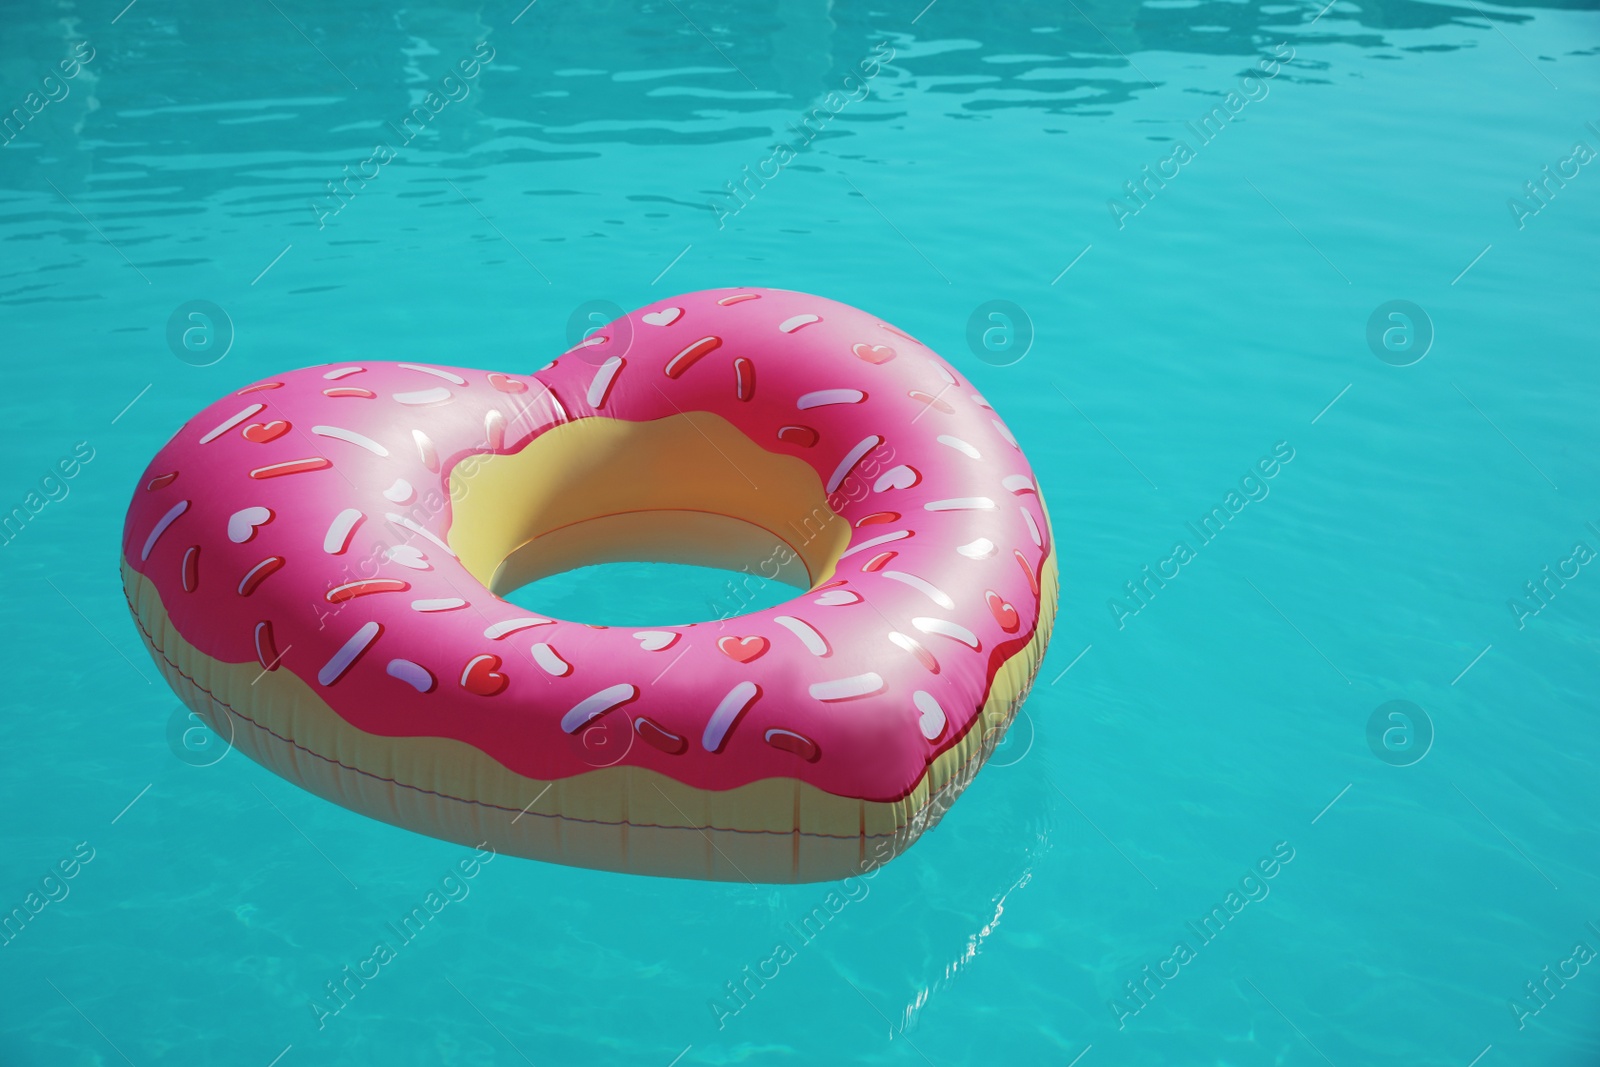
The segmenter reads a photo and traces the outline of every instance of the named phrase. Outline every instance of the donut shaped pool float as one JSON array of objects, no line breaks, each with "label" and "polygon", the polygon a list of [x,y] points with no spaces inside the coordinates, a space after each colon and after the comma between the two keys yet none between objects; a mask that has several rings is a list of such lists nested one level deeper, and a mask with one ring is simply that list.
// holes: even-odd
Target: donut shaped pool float
[{"label": "donut shaped pool float", "polygon": [[[810,294],[746,287],[676,295],[618,319],[534,374],[360,358],[276,375],[231,394],[197,414],[159,451],[135,489],[122,540],[126,599],[156,664],[184,702],[244,754],[298,785],[357,812],[436,837],[558,863],[663,876],[760,882],[819,881],[860,873],[901,853],[938,820],[975,775],[1025,699],[1048,640],[1058,591],[1053,536],[1037,482],[1017,443],[990,405],[930,349],[871,314]],[[796,597],[768,610],[679,625],[604,627],[541,616],[500,598],[526,582],[587,564],[625,560],[700,563],[795,585]]]}]

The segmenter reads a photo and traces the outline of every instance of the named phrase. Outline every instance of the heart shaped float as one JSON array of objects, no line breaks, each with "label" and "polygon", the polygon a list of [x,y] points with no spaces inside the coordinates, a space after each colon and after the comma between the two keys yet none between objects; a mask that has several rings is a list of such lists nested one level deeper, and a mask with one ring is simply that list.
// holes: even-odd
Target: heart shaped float
[{"label": "heart shaped float", "polygon": [[[795,883],[857,875],[900,854],[941,817],[972,779],[1024,699],[1047,646],[1057,595],[1055,551],[1042,495],[1018,444],[985,399],[926,347],[868,313],[804,293],[744,288],[680,294],[619,319],[537,372],[357,360],[284,372],[220,399],[181,428],[138,480],[124,525],[122,571],[128,604],[158,669],[187,704],[250,757],[309,790],[373,817],[436,836],[554,862],[678,877]],[[749,614],[731,592],[710,621],[620,629],[531,614],[504,595],[551,573],[618,559],[710,564],[795,585],[793,600]]]}]

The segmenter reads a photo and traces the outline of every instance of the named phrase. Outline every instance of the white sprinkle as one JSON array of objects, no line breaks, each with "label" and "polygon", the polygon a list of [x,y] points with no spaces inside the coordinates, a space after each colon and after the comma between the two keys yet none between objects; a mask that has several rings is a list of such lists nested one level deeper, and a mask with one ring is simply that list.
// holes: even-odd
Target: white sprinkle
[{"label": "white sprinkle", "polygon": [[254,538],[256,528],[273,519],[273,513],[265,507],[253,506],[244,508],[230,516],[227,525],[227,534],[231,542],[238,544],[246,543]]},{"label": "white sprinkle", "polygon": [[206,444],[219,437],[247,419],[264,410],[265,404],[257,403],[249,406],[228,419],[200,438],[199,443]]},{"label": "white sprinkle", "polygon": [[431,389],[393,394],[393,399],[397,402],[404,405],[424,405],[450,399],[453,394],[444,386]]},{"label": "white sprinkle", "polygon": [[858,462],[868,453],[884,441],[880,436],[872,435],[862,440],[848,452],[831,477],[826,487],[829,494],[835,492]]},{"label": "white sprinkle", "polygon": [[399,545],[390,547],[385,550],[386,558],[395,563],[413,570],[426,571],[432,569],[426,557],[420,550],[410,545]]},{"label": "white sprinkle", "polygon": [[841,560],[857,553],[891,542],[912,536],[910,531],[898,531],[869,539],[847,550],[840,555]]},{"label": "white sprinkle", "polygon": [[465,379],[451,372],[435,367],[400,362],[399,367],[405,369],[417,371],[435,376],[450,382],[458,386],[463,386],[467,384]]},{"label": "white sprinkle", "polygon": [[547,643],[537,643],[532,646],[532,655],[537,665],[547,673],[556,677],[564,677],[572,672],[571,664],[566,661]]},{"label": "white sprinkle", "polygon": [[907,465],[901,464],[883,473],[873,484],[873,491],[880,493],[892,489],[904,489],[913,487],[921,482],[921,478],[919,472]]},{"label": "white sprinkle", "polygon": [[506,422],[504,415],[497,409],[490,409],[485,416],[485,439],[490,450],[498,451],[504,448],[504,442]]},{"label": "white sprinkle", "polygon": [[934,361],[933,365],[935,370],[948,385],[954,386],[958,384],[956,379],[947,368],[937,361]]},{"label": "white sprinkle", "polygon": [[409,503],[414,497],[414,490],[410,483],[402,478],[397,478],[393,484],[383,492],[385,498],[395,503],[403,505]]},{"label": "white sprinkle", "polygon": [[410,604],[413,610],[424,613],[440,612],[454,610],[467,606],[468,602],[460,598],[415,599]]},{"label": "white sprinkle", "polygon": [[820,317],[812,314],[802,314],[787,319],[779,325],[779,331],[789,334],[809,324],[821,321]]},{"label": "white sprinkle", "polygon": [[636,698],[639,691],[634,685],[623,683],[606,688],[582,700],[563,716],[560,725],[564,732],[571,734],[598,716]]},{"label": "white sprinkle", "polygon": [[378,623],[369,621],[362,626],[321,669],[318,674],[318,682],[324,686],[331,686],[341,678],[355,660],[378,636],[381,628]]},{"label": "white sprinkle", "polygon": [[920,657],[928,655],[922,647],[915,639],[897,631],[890,631],[887,635],[889,641],[908,653]]},{"label": "white sprinkle", "polygon": [[820,606],[842,606],[854,604],[860,602],[862,598],[856,593],[846,588],[833,588],[826,590],[812,602]]},{"label": "white sprinkle", "polygon": [[550,624],[552,620],[539,617],[524,617],[494,623],[484,630],[484,636],[490,639],[499,640],[513,633],[533,627]]},{"label": "white sprinkle", "polygon": [[967,645],[975,650],[980,649],[980,641],[973,632],[958,624],[940,619],[928,617],[917,617],[912,619],[913,626],[923,633],[948,637]]},{"label": "white sprinkle", "polygon": [[1035,484],[1028,476],[1020,474],[1006,476],[1002,481],[1002,485],[1005,489],[1014,494],[1037,493],[1037,488]]},{"label": "white sprinkle", "polygon": [[677,321],[683,315],[683,309],[676,307],[667,307],[659,311],[646,314],[642,316],[643,320],[649,324],[662,327],[668,326]]},{"label": "white sprinkle", "polygon": [[350,375],[363,372],[365,368],[358,366],[346,366],[348,367],[337,368],[326,372],[323,376],[325,380],[338,380]]},{"label": "white sprinkle", "polygon": [[787,629],[794,634],[811,654],[818,657],[826,657],[830,651],[829,645],[819,632],[807,623],[792,616],[777,616],[773,621]]},{"label": "white sprinkle", "polygon": [[811,392],[801,396],[797,402],[797,409],[804,410],[825,406],[861,403],[865,398],[863,391],[852,389],[831,389]]},{"label": "white sprinkle", "polygon": [[392,659],[387,666],[388,675],[409,684],[420,693],[428,693],[434,688],[435,682],[434,676],[424,667],[412,661],[401,659]]},{"label": "white sprinkle", "polygon": [[952,599],[943,591],[917,576],[897,571],[881,571],[883,577],[905,584],[923,593],[941,607],[947,610],[953,610],[955,605]]},{"label": "white sprinkle", "polygon": [[974,446],[958,438],[948,435],[941,435],[936,438],[937,442],[952,448],[976,460],[982,458],[979,450]]},{"label": "white sprinkle", "polygon": [[1006,441],[1016,448],[1017,443],[1014,437],[1007,427],[999,420],[996,419],[991,421],[995,428]]},{"label": "white sprinkle", "polygon": [[436,448],[430,438],[422,430],[413,430],[413,437],[418,448],[420,457],[428,470],[436,473],[440,470],[440,466]]},{"label": "white sprinkle", "polygon": [[191,503],[187,500],[183,500],[171,507],[155,525],[144,543],[141,554],[141,561],[147,561],[158,539],[176,519],[180,517],[188,508]]},{"label": "white sprinkle", "polygon": [[884,680],[876,673],[870,672],[861,675],[811,684],[809,688],[810,695],[817,700],[827,702],[848,700],[874,694],[882,690],[884,686]]},{"label": "white sprinkle", "polygon": [[614,379],[624,364],[623,357],[613,356],[604,361],[597,371],[588,389],[586,399],[591,407],[601,407],[605,402]]},{"label": "white sprinkle", "polygon": [[1042,548],[1044,544],[1041,531],[1029,509],[1025,506],[1020,509],[1028,527],[1031,538],[1037,547]]},{"label": "white sprinkle", "polygon": [[983,408],[988,410],[992,410],[992,406],[980,395],[974,392],[971,397],[974,403]]},{"label": "white sprinkle", "polygon": [[927,502],[924,506],[925,510],[933,512],[969,510],[989,510],[996,507],[992,499],[981,497],[959,498]]},{"label": "white sprinkle", "polygon": [[681,635],[672,631],[653,630],[635,632],[632,636],[640,642],[641,650],[648,652],[655,652],[664,650],[674,645]]},{"label": "white sprinkle", "polygon": [[931,694],[920,690],[914,692],[913,703],[922,714],[919,719],[919,727],[925,738],[931,741],[937,739],[944,730],[947,723],[947,717],[941,706]]},{"label": "white sprinkle", "polygon": [[386,519],[396,525],[427,538],[454,558],[456,554],[448,544],[433,533],[420,525],[405,517],[394,513],[386,513]]},{"label": "white sprinkle", "polygon": [[365,516],[359,509],[348,508],[343,510],[335,517],[326,533],[324,541],[324,549],[326,553],[336,555],[346,552],[355,529]]},{"label": "white sprinkle", "polygon": [[709,752],[716,752],[720,750],[729,732],[737,720],[760,695],[760,688],[754,682],[742,681],[732,688],[719,703],[707,723],[702,739],[703,748]]},{"label": "white sprinkle", "polygon": [[956,547],[956,551],[962,555],[972,559],[985,559],[993,557],[996,553],[997,547],[993,541],[987,538],[980,537],[970,543]]},{"label": "white sprinkle", "polygon": [[380,457],[389,457],[389,452],[386,447],[359,433],[338,427],[322,425],[312,426],[312,432],[317,435],[350,443],[367,450]]}]

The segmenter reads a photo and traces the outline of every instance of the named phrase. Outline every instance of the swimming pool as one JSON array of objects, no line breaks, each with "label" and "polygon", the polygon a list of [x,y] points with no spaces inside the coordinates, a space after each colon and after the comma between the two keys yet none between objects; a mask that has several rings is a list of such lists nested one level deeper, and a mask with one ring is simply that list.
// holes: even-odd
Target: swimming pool
[{"label": "swimming pool", "polygon": [[[1592,325],[1600,212],[1600,16],[1587,4],[1110,2],[866,5],[611,2],[321,9],[280,0],[226,15],[198,3],[114,2],[9,12],[0,57],[0,232],[8,472],[1,486],[6,761],[0,1062],[11,1064],[886,1063],[1580,1065],[1600,1059],[1600,886],[1595,835],[1600,521]],[[178,425],[217,396],[283,368],[364,356],[530,371],[614,313],[681,291],[738,284],[808,290],[882,314],[947,356],[1007,418],[1048,492],[1061,564],[1061,614],[1033,695],[994,760],[936,830],[869,881],[781,887],[643,879],[493,857],[368,820],[297,790],[195,727],[150,665],[118,589],[116,543],[136,476]],[[722,576],[640,563],[565,574],[519,591],[518,602],[601,624],[718,613]]]}]

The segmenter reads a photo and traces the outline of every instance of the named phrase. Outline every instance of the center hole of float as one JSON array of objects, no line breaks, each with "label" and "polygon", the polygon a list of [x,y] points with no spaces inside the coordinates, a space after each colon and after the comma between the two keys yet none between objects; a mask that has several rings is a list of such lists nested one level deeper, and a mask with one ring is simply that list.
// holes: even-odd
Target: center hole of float
[{"label": "center hole of float", "polygon": [[515,454],[470,456],[455,465],[449,478],[452,515],[448,540],[468,570],[493,592],[531,610],[606,625],[662,625],[736,616],[771,606],[830,579],[849,538],[849,524],[829,507],[824,487],[809,463],[763,449],[721,416],[691,411],[646,423],[589,417],[548,430]]},{"label": "center hole of float", "polygon": [[670,563],[621,562],[588,566],[543,578],[501,595],[508,601],[537,614],[579,622],[618,627],[648,627],[717,620],[764,610],[790,600],[795,594],[794,586],[753,573]]}]

